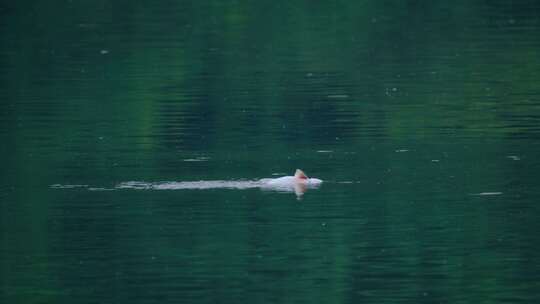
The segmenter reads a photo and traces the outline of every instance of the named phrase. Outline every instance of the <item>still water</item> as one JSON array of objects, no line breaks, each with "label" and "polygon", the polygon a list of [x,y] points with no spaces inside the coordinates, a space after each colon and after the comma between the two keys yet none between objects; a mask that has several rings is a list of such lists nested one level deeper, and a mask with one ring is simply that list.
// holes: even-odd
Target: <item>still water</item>
[{"label": "still water", "polygon": [[[309,1],[265,2],[99,1],[32,1],[0,4],[0,156],[2,163],[0,186],[0,302],[5,303],[532,303],[540,301],[540,189],[540,123],[540,4],[536,1]],[[257,180],[292,174],[297,167],[324,181],[321,187],[302,193],[262,189]]]}]

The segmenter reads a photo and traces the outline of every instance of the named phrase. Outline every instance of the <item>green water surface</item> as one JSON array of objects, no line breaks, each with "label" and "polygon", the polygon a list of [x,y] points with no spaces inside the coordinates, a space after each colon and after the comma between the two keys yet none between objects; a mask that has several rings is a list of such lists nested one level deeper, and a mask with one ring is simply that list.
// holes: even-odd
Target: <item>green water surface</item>
[{"label": "green water surface", "polygon": [[[0,303],[536,303],[540,300],[540,5],[536,1],[175,1],[4,1],[0,6]],[[158,189],[117,188],[124,182],[247,181],[292,174],[297,167],[324,181],[320,189],[309,189],[304,195],[256,188]]]}]

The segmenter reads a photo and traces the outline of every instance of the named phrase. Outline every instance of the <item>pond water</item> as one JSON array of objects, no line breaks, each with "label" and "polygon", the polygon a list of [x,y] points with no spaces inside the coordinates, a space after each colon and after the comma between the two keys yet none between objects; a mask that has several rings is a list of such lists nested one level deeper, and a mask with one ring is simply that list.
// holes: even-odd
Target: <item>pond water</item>
[{"label": "pond water", "polygon": [[[0,187],[0,302],[5,303],[522,303],[540,302],[540,173],[540,4],[536,1],[322,1],[253,2],[95,1],[35,1],[0,4],[0,129],[2,169]],[[324,181],[321,186],[292,192],[261,188],[258,180],[293,174],[296,168]]]}]

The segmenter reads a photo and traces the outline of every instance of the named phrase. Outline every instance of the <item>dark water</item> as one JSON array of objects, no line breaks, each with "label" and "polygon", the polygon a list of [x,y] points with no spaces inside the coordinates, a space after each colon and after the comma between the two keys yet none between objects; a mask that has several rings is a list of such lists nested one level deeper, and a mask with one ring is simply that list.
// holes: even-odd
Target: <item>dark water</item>
[{"label": "dark water", "polygon": [[[540,301],[539,169],[540,127],[540,3],[534,1],[289,1],[279,4],[272,1],[33,1],[0,3],[0,156],[2,163],[0,187],[0,303],[534,303]],[[297,167],[325,181],[320,189],[309,189],[303,196],[251,187],[209,187],[205,189],[118,188],[124,182],[162,183],[207,182],[244,183],[281,173],[290,175]]]}]

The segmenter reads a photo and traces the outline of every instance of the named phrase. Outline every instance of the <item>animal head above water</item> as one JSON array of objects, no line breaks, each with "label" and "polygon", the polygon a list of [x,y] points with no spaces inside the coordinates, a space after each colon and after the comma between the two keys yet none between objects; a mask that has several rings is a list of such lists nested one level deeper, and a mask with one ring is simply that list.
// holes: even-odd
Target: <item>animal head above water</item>
[{"label": "animal head above water", "polygon": [[296,169],[294,177],[299,179],[303,179],[307,180],[308,178],[308,177],[302,170],[298,169]]}]

